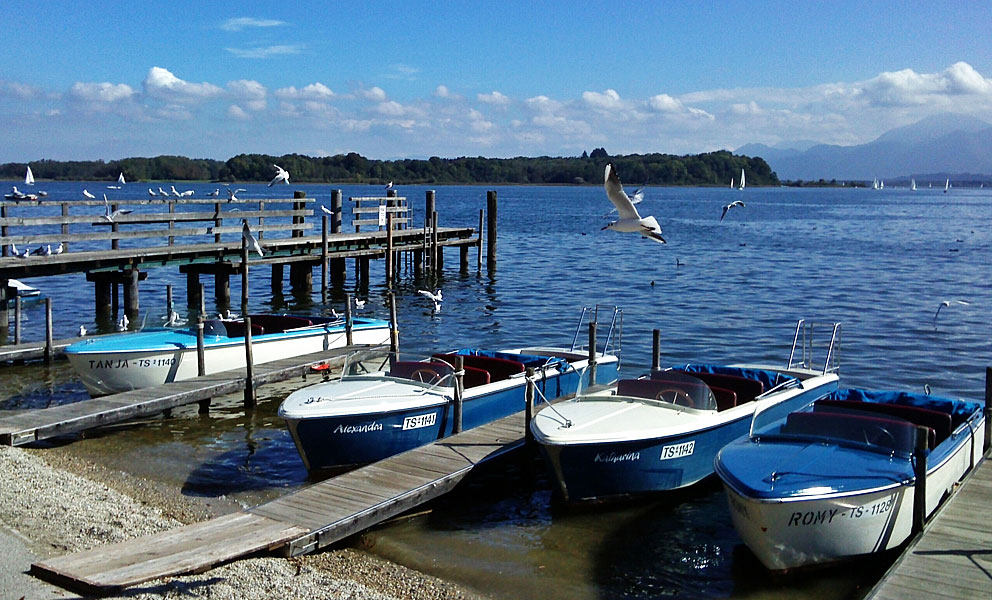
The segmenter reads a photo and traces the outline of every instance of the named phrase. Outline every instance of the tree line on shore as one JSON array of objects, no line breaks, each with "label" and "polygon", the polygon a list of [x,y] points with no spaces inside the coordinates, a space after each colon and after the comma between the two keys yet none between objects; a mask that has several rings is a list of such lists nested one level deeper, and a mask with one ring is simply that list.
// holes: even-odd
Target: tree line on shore
[{"label": "tree line on shore", "polygon": [[[585,153],[580,157],[535,157],[493,158],[475,157],[384,160],[369,159],[356,153],[322,157],[313,157],[297,154],[274,156],[259,154],[241,154],[224,161],[176,156],[138,157],[109,161],[67,161],[41,160],[28,163],[37,179],[87,181],[114,180],[123,172],[127,181],[171,181],[268,182],[274,174],[273,163],[291,172],[291,182],[382,184],[391,181],[404,184],[601,184],[605,164],[612,161],[627,185],[727,185],[745,169],[748,185],[780,185],[777,176],[762,158],[735,155],[726,150],[693,155],[641,154],[610,157],[603,148],[598,148],[590,154]],[[23,163],[0,164],[0,177],[7,179],[23,177],[27,165]]]}]

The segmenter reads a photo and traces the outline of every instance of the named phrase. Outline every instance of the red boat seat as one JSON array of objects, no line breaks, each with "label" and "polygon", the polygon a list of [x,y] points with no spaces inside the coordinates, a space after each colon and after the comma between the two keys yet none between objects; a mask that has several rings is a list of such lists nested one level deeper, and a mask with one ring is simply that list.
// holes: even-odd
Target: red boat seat
[{"label": "red boat seat", "polygon": [[933,434],[930,446],[931,449],[951,435],[952,421],[949,414],[913,406],[874,402],[864,402],[852,400],[821,399],[814,404],[814,411],[825,411],[841,409],[849,409],[882,414],[902,418],[914,424],[930,428]]},{"label": "red boat seat", "polygon": [[911,452],[915,446],[916,426],[906,421],[851,413],[831,412],[794,412],[789,414],[781,431],[784,434],[804,435],[840,439],[871,444],[905,452]]},{"label": "red boat seat", "polygon": [[[717,387],[732,391],[736,394],[736,400],[735,405],[743,404],[752,401],[757,396],[764,392],[764,386],[760,381],[739,376],[713,373],[693,372],[686,373],[703,381],[712,388]],[[664,373],[664,371],[652,375],[659,375]]]},{"label": "red boat seat", "polygon": [[[501,381],[508,378],[512,375],[524,372],[526,368],[524,364],[520,362],[501,358],[482,356],[462,355],[464,366],[487,371],[489,374],[491,382]],[[456,353],[440,353],[433,355],[433,358],[441,359],[454,365]],[[466,370],[466,376],[469,374]]]},{"label": "red boat seat", "polygon": [[450,366],[442,362],[400,361],[395,361],[390,365],[389,374],[392,377],[409,379],[416,381],[431,384],[437,383],[446,375],[450,374],[452,370]]}]

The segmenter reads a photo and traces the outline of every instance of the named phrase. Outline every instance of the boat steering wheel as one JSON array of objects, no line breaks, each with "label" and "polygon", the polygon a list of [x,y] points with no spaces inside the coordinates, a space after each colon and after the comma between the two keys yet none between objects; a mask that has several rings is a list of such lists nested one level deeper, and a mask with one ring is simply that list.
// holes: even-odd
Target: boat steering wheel
[{"label": "boat steering wheel", "polygon": [[689,394],[682,389],[674,388],[667,388],[660,391],[656,394],[655,399],[690,408],[694,408],[694,402]]},{"label": "boat steering wheel", "polygon": [[432,384],[438,382],[440,378],[439,374],[435,371],[431,369],[418,369],[410,375],[410,380],[421,382],[421,383]]},{"label": "boat steering wheel", "polygon": [[[893,434],[887,429],[878,425],[871,425],[863,430],[865,442],[870,445],[885,445],[893,449],[897,448],[897,443]],[[891,443],[887,444],[880,444],[879,441],[887,441]]]}]

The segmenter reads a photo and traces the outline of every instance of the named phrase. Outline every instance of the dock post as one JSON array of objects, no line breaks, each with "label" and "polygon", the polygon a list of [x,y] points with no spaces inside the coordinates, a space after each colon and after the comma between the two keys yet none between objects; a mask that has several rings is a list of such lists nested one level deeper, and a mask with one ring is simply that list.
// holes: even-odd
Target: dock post
[{"label": "dock post", "polygon": [[[342,190],[338,189],[331,192],[331,209],[333,214],[331,217],[330,234],[341,233],[342,223],[343,204],[342,197]],[[330,259],[331,271],[331,279],[332,283],[343,283],[346,278],[346,264],[345,259],[341,258]]]},{"label": "dock post", "polygon": [[453,417],[453,434],[461,433],[463,425],[463,406],[464,384],[464,357],[461,355],[456,355],[455,360],[455,379],[454,394]]},{"label": "dock post", "polygon": [[14,344],[20,344],[22,338],[21,334],[22,326],[22,299],[19,295],[15,297],[15,307],[14,324],[15,328],[14,337]]},{"label": "dock post", "polygon": [[652,362],[651,371],[652,373],[660,371],[660,329],[653,329],[652,335],[653,339],[652,348]]},{"label": "dock post", "polygon": [[[9,326],[9,316],[8,299],[11,293],[11,288],[8,287],[9,283],[5,277],[0,280],[0,336],[5,343]],[[3,246],[5,252],[8,246]],[[2,203],[0,203],[0,207],[3,207]]]},{"label": "dock post", "polygon": [[44,360],[45,363],[51,363],[54,355],[53,350],[53,329],[52,306],[51,297],[45,297],[46,321],[46,336]]},{"label": "dock post", "polygon": [[389,295],[390,323],[390,350],[394,353],[398,352],[399,348],[398,344],[399,336],[397,318],[396,298],[394,293],[390,292]]},{"label": "dock post", "polygon": [[422,279],[424,271],[423,268],[423,258],[424,254],[421,248],[413,251],[414,274],[414,278],[418,280]]},{"label": "dock post", "polygon": [[535,371],[533,367],[526,368],[525,411],[525,439],[527,444],[531,444],[534,440],[530,427],[531,421],[533,420],[535,407],[535,389],[536,385],[534,379]]},{"label": "dock post", "polygon": [[[222,225],[221,210],[221,202],[214,202],[214,208],[215,212],[214,226],[218,232]],[[221,243],[221,233],[215,233],[214,238],[214,243]]]},{"label": "dock post", "polygon": [[469,266],[469,246],[463,245],[459,247],[460,253],[460,272],[467,273]]},{"label": "dock post", "polygon": [[[168,212],[170,213],[170,217],[168,225],[168,229],[173,230],[175,227],[175,221],[174,217],[175,209],[175,203],[170,199],[168,202]],[[170,246],[174,246],[175,236],[169,235],[167,245]]]},{"label": "dock post", "polygon": [[[198,307],[200,303],[198,295],[200,291],[199,273],[192,271],[186,272],[187,281],[186,285],[187,299],[187,309],[193,309]],[[100,284],[98,281],[97,286],[97,304],[100,304]],[[109,287],[106,294],[109,300]]]},{"label": "dock post", "polygon": [[432,217],[432,267],[435,273],[440,273],[443,269],[443,250],[438,244],[438,214],[436,210]]},{"label": "dock post", "polygon": [[229,307],[231,299],[230,284],[230,275],[229,273],[217,271],[214,275],[216,303],[219,307],[224,308]]},{"label": "dock post", "polygon": [[[64,237],[69,235],[69,226],[67,217],[69,217],[69,206],[67,202],[61,202],[61,215],[63,218],[63,223],[61,227],[61,232]],[[63,251],[69,251],[69,245],[67,242],[63,242]]]},{"label": "dock post", "polygon": [[483,239],[484,237],[483,232],[484,210],[480,208],[479,215],[478,235],[477,252],[477,270],[481,271],[482,265],[482,259]]},{"label": "dock post", "polygon": [[487,246],[487,268],[491,270],[495,269],[497,261],[497,193],[494,189],[487,192],[487,213],[488,217]]},{"label": "dock post", "polygon": [[913,454],[914,462],[914,477],[913,533],[917,534],[923,531],[927,516],[926,505],[927,452],[929,431],[927,427],[919,426],[916,429],[916,442]]},{"label": "dock post", "polygon": [[[6,238],[8,235],[8,227],[5,220],[7,217],[7,207],[6,203],[0,202],[0,218],[4,224],[0,226],[0,237]],[[0,256],[6,257],[10,255],[10,246],[5,243],[0,251]],[[3,328],[7,328],[5,324]]]},{"label": "dock post", "polygon": [[139,281],[140,275],[138,269],[131,268],[126,273],[126,284],[124,290],[124,313],[131,322],[137,323],[139,316]]},{"label": "dock post", "polygon": [[251,318],[246,315],[243,317],[244,323],[244,329],[246,360],[246,376],[244,394],[244,403],[246,409],[252,409],[256,406],[257,402],[255,391],[253,361],[252,346],[251,323]]},{"label": "dock post", "polygon": [[351,347],[353,344],[353,330],[352,307],[352,298],[351,294],[345,294],[345,323],[346,345]]},{"label": "dock post", "polygon": [[596,381],[597,355],[596,357],[597,341],[597,323],[593,322],[589,322],[589,345],[588,350],[589,386],[595,385]]},{"label": "dock post", "polygon": [[[111,249],[115,250],[119,249],[119,239],[117,236],[113,236],[111,242]],[[116,221],[112,221],[111,229],[112,233],[117,233],[119,230],[119,226]],[[111,204],[110,207],[111,212],[117,211],[119,207],[118,204]]]},{"label": "dock post", "polygon": [[433,228],[433,220],[436,214],[435,205],[435,190],[427,190],[425,200],[424,226],[425,234],[425,268],[431,272],[435,272],[433,241],[431,232]]},{"label": "dock post", "polygon": [[322,232],[321,255],[321,295],[326,294],[328,285],[328,233],[328,217],[325,213],[321,219]]},{"label": "dock post", "polygon": [[359,264],[359,273],[360,287],[368,287],[369,279],[369,274],[370,260],[366,255],[358,258]]},{"label": "dock post", "polygon": [[167,304],[166,309],[167,321],[171,320],[172,313],[174,309],[173,300],[173,289],[172,284],[167,284],[166,288],[166,292],[167,298],[166,297]]},{"label": "dock post", "polygon": [[241,262],[241,307],[242,315],[246,316],[248,312],[249,282],[249,274],[248,251],[247,239],[242,235]]},{"label": "dock post", "polygon": [[393,283],[395,266],[394,264],[393,235],[392,229],[393,225],[393,213],[386,213],[386,243],[385,266],[385,282],[387,287],[391,287]]},{"label": "dock post", "polygon": [[[302,212],[306,209],[306,191],[300,190],[295,190],[293,198],[298,201],[294,203],[294,209],[298,210]],[[294,218],[294,223],[300,226],[294,229],[291,238],[304,237],[305,233],[304,224],[305,226],[305,215],[301,214]]]},{"label": "dock post", "polygon": [[983,455],[988,454],[992,440],[992,367],[986,367],[985,409],[984,407],[985,423],[985,438],[983,446]]},{"label": "dock post", "polygon": [[274,295],[282,295],[283,263],[272,263],[271,280],[271,293]]},{"label": "dock post", "polygon": [[[197,368],[198,376],[201,377],[205,375],[205,354],[204,331],[204,318],[201,314],[197,319]],[[198,409],[198,414],[208,414],[211,401],[210,399],[206,399],[198,401],[199,408]]]},{"label": "dock post", "polygon": [[199,315],[206,317],[205,302],[205,294],[204,285],[201,281],[198,286]]},{"label": "dock post", "polygon": [[111,320],[111,298],[112,294],[111,289],[112,284],[109,279],[103,278],[95,278],[93,281],[94,284],[96,321],[107,320]]}]

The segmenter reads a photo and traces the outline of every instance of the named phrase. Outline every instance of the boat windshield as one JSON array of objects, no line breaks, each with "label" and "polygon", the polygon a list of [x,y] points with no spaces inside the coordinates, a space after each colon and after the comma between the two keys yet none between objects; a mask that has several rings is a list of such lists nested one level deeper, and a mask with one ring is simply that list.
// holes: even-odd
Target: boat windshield
[{"label": "boat windshield", "polygon": [[[845,446],[854,446],[886,454],[895,453],[907,455],[913,452],[918,432],[918,426],[902,417],[873,410],[844,407],[826,401],[816,403],[801,410],[789,412],[784,416],[762,426],[760,430],[752,429],[752,436],[761,439],[787,439],[833,443]],[[928,435],[927,445],[932,448],[934,444],[934,429],[921,427],[923,435]]]},{"label": "boat windshield", "polygon": [[630,380],[619,380],[617,386],[617,395],[655,400],[698,410],[717,410],[717,403],[713,392],[709,386],[700,379],[681,371],[670,370],[653,373],[650,379],[646,378]]},{"label": "boat windshield", "polygon": [[433,387],[452,388],[455,381],[454,367],[445,360],[438,358],[376,350],[362,350],[349,355],[342,370],[342,379],[354,377],[382,376],[407,380]]}]

